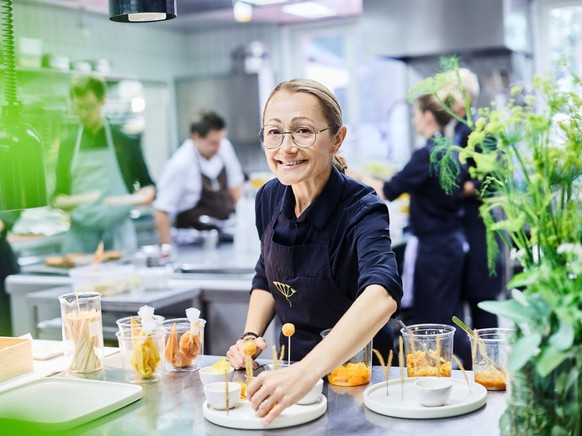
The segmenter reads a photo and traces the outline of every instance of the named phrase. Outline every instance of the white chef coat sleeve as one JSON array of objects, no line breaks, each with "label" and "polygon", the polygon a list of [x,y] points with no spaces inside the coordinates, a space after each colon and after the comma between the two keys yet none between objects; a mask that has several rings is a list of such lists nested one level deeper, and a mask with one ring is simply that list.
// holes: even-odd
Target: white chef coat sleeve
[{"label": "white chef coat sleeve", "polygon": [[182,165],[176,165],[175,160],[169,160],[166,165],[156,185],[157,192],[156,197],[153,203],[153,208],[172,214],[174,214],[180,211],[179,206],[183,198],[183,190],[185,173]]},{"label": "white chef coat sleeve", "polygon": [[240,186],[244,183],[244,175],[239,161],[234,150],[233,146],[229,140],[225,138],[221,143],[220,150],[224,161],[227,174],[228,184],[229,188]]}]

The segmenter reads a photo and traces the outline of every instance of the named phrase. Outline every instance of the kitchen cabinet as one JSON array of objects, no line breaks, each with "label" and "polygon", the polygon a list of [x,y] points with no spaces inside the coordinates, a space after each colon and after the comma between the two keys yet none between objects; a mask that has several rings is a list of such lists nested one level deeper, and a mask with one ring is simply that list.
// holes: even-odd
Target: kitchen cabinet
[{"label": "kitchen cabinet", "polygon": [[245,172],[268,170],[258,136],[261,123],[261,111],[260,104],[261,82],[258,74],[241,74],[216,75],[179,78],[176,82],[176,97],[178,112],[178,122],[180,138],[185,139],[190,137],[190,124],[192,120],[197,118],[198,113],[202,110],[214,110],[225,119],[227,127],[227,137],[232,143],[243,168]]}]

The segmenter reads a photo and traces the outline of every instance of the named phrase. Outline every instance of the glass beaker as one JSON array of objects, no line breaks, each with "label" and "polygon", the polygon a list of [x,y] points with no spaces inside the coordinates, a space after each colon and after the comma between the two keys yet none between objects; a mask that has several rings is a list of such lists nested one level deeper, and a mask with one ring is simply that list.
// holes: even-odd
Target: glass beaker
[{"label": "glass beaker", "polygon": [[437,377],[439,376],[450,377],[452,371],[453,339],[456,328],[445,324],[416,324],[400,330],[403,338],[405,351],[407,372],[408,377],[423,377],[428,376]]},{"label": "glass beaker", "polygon": [[164,349],[165,335],[163,329],[156,328],[151,333],[143,335],[141,331],[137,332],[130,329],[121,330],[116,333],[119,345],[123,371],[125,380],[132,383],[150,383],[159,381],[164,373],[164,365],[162,364],[162,357]]},{"label": "glass beaker", "polygon": [[[372,368],[372,350],[373,346],[371,341],[344,363],[333,370],[327,377],[329,383],[338,386],[357,386],[365,384],[369,382],[371,378]],[[327,329],[321,332],[322,338],[325,338],[332,329]]]},{"label": "glass beaker", "polygon": [[64,354],[68,362],[68,370],[73,373],[89,373],[101,370],[103,366],[103,335],[100,293],[92,292],[82,292],[65,294],[59,297],[62,322],[62,334],[64,345]]},{"label": "glass beaker", "polygon": [[507,361],[509,352],[509,343],[513,330],[505,328],[487,328],[473,331],[477,334],[478,338],[469,335],[471,342],[471,350],[473,361],[473,370],[475,382],[481,384],[488,390],[506,390]]},{"label": "glass beaker", "polygon": [[[187,318],[166,319],[163,323],[166,336],[166,342],[164,352],[165,359],[170,370],[179,372],[199,370],[201,357],[204,353],[204,328],[206,320],[199,318],[195,323],[194,331],[191,331],[190,320]],[[175,325],[175,333],[173,330]]]}]

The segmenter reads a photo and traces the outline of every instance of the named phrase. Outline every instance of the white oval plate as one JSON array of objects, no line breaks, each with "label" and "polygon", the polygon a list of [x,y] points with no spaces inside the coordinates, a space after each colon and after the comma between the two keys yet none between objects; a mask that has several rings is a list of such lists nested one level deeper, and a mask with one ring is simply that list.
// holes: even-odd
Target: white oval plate
[{"label": "white oval plate", "polygon": [[273,422],[266,426],[262,424],[261,419],[255,416],[255,412],[251,409],[249,401],[245,400],[240,400],[235,408],[229,410],[228,416],[224,410],[217,410],[208,406],[207,401],[204,402],[203,407],[204,417],[209,421],[220,426],[239,429],[248,429],[255,430],[272,429],[289,427],[301,424],[317,419],[325,413],[327,408],[327,399],[322,393],[319,400],[313,404],[305,405],[294,404],[283,411]]},{"label": "white oval plate", "polygon": [[[364,392],[364,404],[371,410],[377,413],[392,417],[418,419],[427,419],[447,417],[462,415],[478,409],[486,403],[487,390],[480,384],[470,382],[471,390],[465,379],[451,379],[453,386],[450,398],[443,406],[429,407],[421,405],[413,382],[418,378],[405,378],[403,386],[400,379],[388,381],[389,396],[386,395],[386,382],[377,383],[368,387]],[[404,395],[402,396],[402,387],[404,387]]]}]

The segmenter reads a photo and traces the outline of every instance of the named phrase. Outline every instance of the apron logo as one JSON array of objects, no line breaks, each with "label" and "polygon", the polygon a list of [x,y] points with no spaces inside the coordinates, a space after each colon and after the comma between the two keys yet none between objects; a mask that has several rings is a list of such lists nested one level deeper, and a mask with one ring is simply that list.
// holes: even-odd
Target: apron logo
[{"label": "apron logo", "polygon": [[273,281],[273,283],[277,289],[287,300],[290,306],[291,307],[292,307],[292,303],[289,299],[289,297],[293,296],[297,291],[290,286],[290,285],[275,281]]}]

